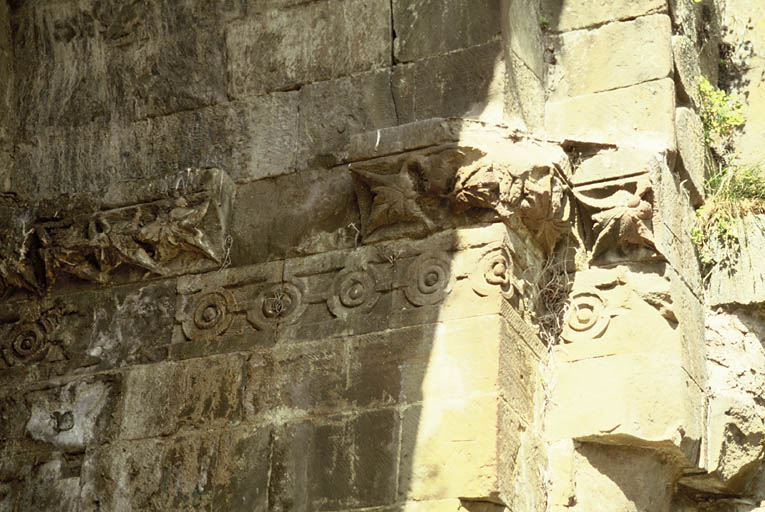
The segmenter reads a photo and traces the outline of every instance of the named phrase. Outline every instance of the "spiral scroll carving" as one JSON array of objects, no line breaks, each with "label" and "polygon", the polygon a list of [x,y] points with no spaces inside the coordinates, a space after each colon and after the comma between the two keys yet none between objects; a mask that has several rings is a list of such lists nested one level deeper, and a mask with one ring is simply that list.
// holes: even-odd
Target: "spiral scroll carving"
[{"label": "spiral scroll carving", "polygon": [[247,320],[256,327],[262,329],[282,323],[290,324],[297,320],[305,309],[303,298],[304,291],[300,283],[287,282],[269,285],[260,292],[255,301],[255,306],[247,312]]},{"label": "spiral scroll carving", "polygon": [[606,310],[606,305],[601,297],[593,292],[578,292],[571,296],[571,306],[561,336],[567,343],[590,340],[602,336],[610,322],[610,316]]},{"label": "spiral scroll carving", "polygon": [[512,257],[508,249],[503,245],[497,245],[487,251],[480,260],[478,268],[478,275],[474,282],[473,289],[479,295],[484,296],[488,296],[498,288],[501,295],[507,299],[511,298],[516,294],[516,289],[514,283],[513,262]]},{"label": "spiral scroll carving", "polygon": [[336,317],[345,318],[349,312],[369,312],[377,302],[380,294],[376,289],[376,279],[370,270],[346,268],[336,276],[333,283],[332,294],[327,303],[330,310]]},{"label": "spiral scroll carving", "polygon": [[232,314],[236,307],[236,300],[230,292],[220,287],[206,292],[200,295],[188,305],[186,317],[182,325],[185,335],[191,340],[211,339],[224,333],[232,323],[233,318]]},{"label": "spiral scroll carving", "polygon": [[36,321],[28,321],[20,323],[12,329],[6,342],[4,342],[1,350],[3,359],[10,366],[24,365],[45,360],[53,346],[60,344],[60,340],[53,339],[52,334],[58,326],[63,311],[59,308],[55,308],[40,315]]},{"label": "spiral scroll carving", "polygon": [[405,294],[409,301],[418,306],[433,305],[442,302],[449,290],[450,274],[450,263],[445,253],[438,253],[433,252],[421,254],[409,266],[407,275],[408,283],[404,290]]},{"label": "spiral scroll carving", "polygon": [[3,357],[9,366],[28,363],[44,359],[48,352],[51,346],[43,330],[37,323],[20,326],[11,333],[10,342],[3,350]]}]

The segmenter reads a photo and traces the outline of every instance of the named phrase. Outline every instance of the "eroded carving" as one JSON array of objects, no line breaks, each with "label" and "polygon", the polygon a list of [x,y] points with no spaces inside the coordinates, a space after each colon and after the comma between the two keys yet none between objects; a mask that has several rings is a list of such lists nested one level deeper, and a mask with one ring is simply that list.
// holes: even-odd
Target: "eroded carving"
[{"label": "eroded carving", "polygon": [[653,191],[649,175],[644,174],[620,185],[631,185],[634,191],[624,188],[618,188],[604,198],[596,197],[601,194],[608,193],[608,183],[588,191],[575,191],[576,198],[584,205],[594,211],[592,216],[595,241],[592,250],[592,259],[596,258],[612,248],[633,245],[655,249],[652,221],[653,212],[652,197]]},{"label": "eroded carving", "polygon": [[[30,311],[22,311],[22,318],[11,330],[1,349],[3,358],[8,366],[20,366],[42,361],[46,359],[54,348],[61,344],[62,340],[54,338],[53,333],[58,326],[64,311],[61,307],[55,307],[41,314]],[[33,320],[36,315],[37,319]]]},{"label": "eroded carving", "polygon": [[357,177],[368,185],[372,198],[367,220],[365,224],[365,235],[370,234],[381,227],[399,222],[421,222],[431,228],[431,223],[417,203],[418,196],[413,179],[409,173],[410,161],[404,161],[397,174],[378,174],[358,169],[352,171]]},{"label": "eroded carving", "polygon": [[370,267],[361,268],[347,268],[338,273],[334,280],[332,288],[332,295],[327,302],[329,308],[333,315],[340,318],[345,318],[350,312],[368,312],[374,307],[378,300],[380,295],[376,288],[377,283]]},{"label": "eroded carving", "polygon": [[485,251],[480,260],[473,283],[473,289],[475,293],[481,296],[488,296],[497,288],[499,288],[501,295],[508,300],[515,296],[518,291],[516,287],[517,280],[513,273],[513,263],[512,256],[508,248],[503,244],[495,244]]},{"label": "eroded carving", "polygon": [[517,162],[492,161],[491,157],[487,157],[462,168],[457,173],[454,188],[451,196],[459,212],[474,207],[492,209],[505,221],[517,215],[532,232],[547,250],[551,250],[564,233],[570,229],[572,217],[567,185],[560,177],[562,170],[558,164],[541,160],[536,161],[521,157]]},{"label": "eroded carving", "polygon": [[254,302],[255,306],[247,311],[247,320],[257,328],[262,329],[281,323],[291,324],[298,319],[305,309],[303,298],[304,293],[302,284],[297,281],[293,282],[277,283],[265,287],[257,296]]},{"label": "eroded carving", "polygon": [[189,179],[172,187],[166,183],[169,177],[135,187],[139,190],[123,194],[143,201],[133,205],[106,208],[97,205],[79,206],[50,215],[45,213],[45,205],[38,206],[39,213],[27,215],[32,219],[21,228],[0,233],[0,238],[8,242],[0,251],[0,276],[6,286],[22,288],[38,293],[48,290],[65,274],[102,285],[113,282],[116,269],[125,266],[143,271],[145,275],[168,275],[205,267],[204,261],[220,264],[225,256],[224,240],[230,203],[230,181],[221,171],[204,170],[193,173],[188,170]]},{"label": "eroded carving", "polygon": [[186,337],[192,340],[205,340],[214,338],[224,333],[232,323],[233,313],[237,308],[235,299],[232,293],[222,288],[217,288],[203,292],[190,301],[185,312],[185,317],[182,323],[183,330]]},{"label": "eroded carving", "polygon": [[373,240],[381,236],[378,232],[384,227],[409,224],[411,229],[393,235],[420,236],[433,231],[435,225],[446,224],[460,225],[468,211],[476,218],[507,221],[517,218],[533,232],[545,249],[550,250],[566,231],[570,230],[572,221],[571,203],[565,178],[570,168],[566,155],[558,146],[539,142],[523,141],[493,140],[485,145],[445,145],[351,165],[350,169],[354,176],[361,214],[364,241],[371,235]]},{"label": "eroded carving", "polygon": [[591,291],[580,291],[570,295],[570,308],[561,335],[562,339],[569,343],[590,340],[602,336],[608,327],[611,316],[607,313],[605,300],[595,291]]},{"label": "eroded carving", "polygon": [[428,252],[420,255],[408,266],[407,277],[408,285],[403,289],[409,301],[418,306],[431,305],[441,302],[449,292],[450,270],[450,261],[445,253]]}]

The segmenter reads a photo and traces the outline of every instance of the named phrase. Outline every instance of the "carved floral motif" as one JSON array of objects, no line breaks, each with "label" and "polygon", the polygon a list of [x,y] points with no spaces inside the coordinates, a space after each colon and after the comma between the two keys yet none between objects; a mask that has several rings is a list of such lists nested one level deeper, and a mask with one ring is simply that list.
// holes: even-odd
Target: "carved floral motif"
[{"label": "carved floral motif", "polygon": [[362,194],[359,201],[362,209],[364,236],[368,236],[382,227],[402,222],[423,223],[428,229],[432,228],[432,223],[422,210],[418,203],[420,195],[410,172],[410,167],[415,162],[411,160],[404,160],[396,174],[375,173],[359,169],[351,169],[357,184],[357,188],[368,192]]},{"label": "carved floral motif", "polygon": [[539,159],[538,161],[526,156],[518,156],[516,161],[493,161],[490,156],[458,169],[451,198],[460,212],[472,207],[492,209],[505,221],[517,215],[547,250],[551,250],[560,237],[571,227],[572,215],[568,198],[568,188],[565,182],[560,178],[561,170],[555,163]]},{"label": "carved floral motif", "polygon": [[198,269],[205,267],[204,260],[220,264],[225,255],[223,248],[232,184],[223,172],[215,170],[189,171],[187,180],[171,188],[167,182],[172,176],[144,183],[118,194],[134,198],[137,204],[103,209],[83,199],[86,206],[78,205],[54,214],[41,214],[47,206],[13,207],[19,216],[29,220],[14,229],[7,228],[0,233],[0,279],[5,287],[23,288],[41,294],[52,287],[65,274],[102,285],[113,282],[116,269],[126,266],[142,270],[147,274],[166,275],[187,271],[191,265]]},{"label": "carved floral motif", "polygon": [[513,265],[512,256],[508,248],[503,244],[490,246],[484,253],[480,260],[476,273],[476,277],[473,281],[473,289],[475,293],[481,296],[487,296],[491,294],[495,288],[499,288],[501,294],[504,298],[509,299],[513,297],[518,291],[515,284],[517,279],[513,273]]},{"label": "carved floral motif", "polygon": [[594,233],[596,237],[592,251],[592,258],[594,259],[612,248],[633,245],[655,249],[652,221],[653,209],[651,199],[653,191],[649,175],[644,174],[631,181],[636,191],[632,192],[625,188],[620,188],[604,198],[592,197],[584,192],[575,192],[576,198],[585,206],[596,211],[592,215]]}]

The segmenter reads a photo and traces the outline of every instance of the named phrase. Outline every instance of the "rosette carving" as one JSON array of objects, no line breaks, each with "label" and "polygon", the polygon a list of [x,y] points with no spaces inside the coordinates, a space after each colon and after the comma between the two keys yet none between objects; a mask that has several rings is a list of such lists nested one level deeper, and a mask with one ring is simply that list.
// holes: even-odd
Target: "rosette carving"
[{"label": "rosette carving", "polygon": [[360,269],[346,268],[337,274],[333,282],[332,295],[327,303],[330,310],[336,317],[345,318],[348,313],[355,312],[364,313],[370,311],[378,301],[380,295],[376,288],[376,279],[369,269]]},{"label": "rosette carving", "polygon": [[61,312],[58,308],[44,313],[36,322],[22,322],[12,329],[8,341],[2,349],[2,357],[9,366],[23,365],[45,360],[50,350],[60,342],[52,338],[53,330],[57,327]]},{"label": "rosette carving", "polygon": [[405,294],[409,301],[418,306],[433,305],[442,301],[449,291],[450,273],[450,263],[445,253],[430,252],[422,254],[415,259],[410,265],[407,273],[408,283],[404,290]]},{"label": "rosette carving", "polygon": [[478,270],[478,274],[473,280],[473,289],[479,296],[488,296],[495,290],[499,288],[500,293],[504,298],[509,299],[515,295],[516,291],[512,257],[509,250],[503,245],[499,245],[491,248],[483,255],[479,263]]},{"label": "rosette carving", "polygon": [[606,309],[606,305],[604,301],[597,293],[584,291],[573,294],[570,299],[571,305],[561,336],[567,343],[590,340],[602,336],[610,323],[610,316]]},{"label": "rosette carving", "polygon": [[230,292],[221,287],[201,293],[188,304],[186,312],[187,313],[182,325],[185,335],[191,340],[210,339],[222,334],[229,328],[233,319],[232,315],[236,308],[236,300]]},{"label": "rosette carving", "polygon": [[247,320],[256,327],[262,329],[281,323],[292,323],[298,319],[304,310],[303,296],[304,292],[299,282],[288,282],[269,285],[260,292],[255,300],[254,307],[247,312]]}]

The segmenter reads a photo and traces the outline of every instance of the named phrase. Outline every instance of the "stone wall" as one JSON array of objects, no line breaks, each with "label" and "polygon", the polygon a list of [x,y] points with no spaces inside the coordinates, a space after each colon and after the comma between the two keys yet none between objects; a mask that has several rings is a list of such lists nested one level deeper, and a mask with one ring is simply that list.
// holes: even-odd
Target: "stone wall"
[{"label": "stone wall", "polygon": [[[0,510],[243,510],[272,511],[755,512],[763,496],[762,339],[759,219],[741,225],[750,243],[739,274],[701,277],[689,232],[712,165],[699,118],[699,76],[749,89],[749,110],[757,112],[758,27],[738,22],[742,5],[705,0],[272,0],[178,1],[0,0],[0,194]],[[753,48],[739,82],[719,67],[721,47]],[[738,145],[756,160],[757,120],[747,124]]]}]

